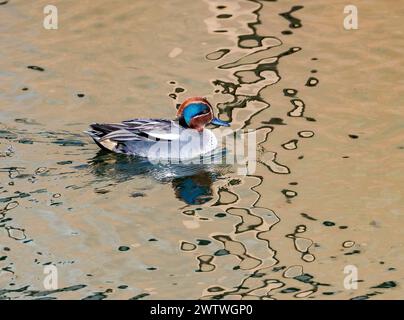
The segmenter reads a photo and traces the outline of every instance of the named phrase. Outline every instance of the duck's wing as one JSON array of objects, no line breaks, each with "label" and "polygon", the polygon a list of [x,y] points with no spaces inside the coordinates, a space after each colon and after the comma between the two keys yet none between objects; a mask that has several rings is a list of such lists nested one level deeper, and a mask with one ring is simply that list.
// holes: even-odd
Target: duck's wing
[{"label": "duck's wing", "polygon": [[95,123],[90,125],[91,129],[85,132],[98,142],[106,141],[107,140],[117,142],[139,141],[178,140],[180,136],[180,128],[177,122],[171,120],[153,119],[135,119],[131,120],[127,120],[120,123],[103,124]]},{"label": "duck's wing", "polygon": [[180,138],[180,132],[182,128],[179,125],[177,121],[170,120],[152,119],[135,119],[131,120],[123,121],[122,124],[131,128],[135,131],[140,132],[144,135],[147,135],[149,139],[156,140],[170,140],[168,141],[177,140]]}]

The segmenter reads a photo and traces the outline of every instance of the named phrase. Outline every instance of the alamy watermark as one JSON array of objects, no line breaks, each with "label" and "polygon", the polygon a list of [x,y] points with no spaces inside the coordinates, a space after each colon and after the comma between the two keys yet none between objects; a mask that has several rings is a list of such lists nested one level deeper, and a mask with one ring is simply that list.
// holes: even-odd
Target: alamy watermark
[{"label": "alamy watermark", "polygon": [[346,265],[344,268],[344,274],[347,274],[344,279],[343,284],[345,289],[347,290],[358,289],[358,269],[356,266],[352,265]]},{"label": "alamy watermark", "polygon": [[343,21],[343,25],[346,30],[354,30],[358,29],[358,10],[356,6],[354,5],[348,5],[344,7],[344,13],[347,14],[344,19]]},{"label": "alamy watermark", "polygon": [[[165,132],[160,135],[155,132],[154,136],[149,135],[150,145],[147,150],[146,156],[151,163],[156,164],[196,164],[209,165],[214,164],[235,165],[237,169],[237,174],[242,175],[254,174],[256,167],[257,158],[256,137],[256,130],[243,130],[234,131],[229,128],[221,128],[214,131],[204,130],[200,132],[190,129],[183,129],[177,126],[171,126],[170,132]],[[172,139],[166,140],[159,137],[171,137]]]},{"label": "alamy watermark", "polygon": [[57,290],[59,286],[58,285],[58,271],[56,266],[54,265],[45,265],[44,268],[43,273],[46,275],[43,281],[43,285],[46,290]]},{"label": "alamy watermark", "polygon": [[48,30],[57,29],[58,29],[58,10],[56,6],[54,5],[46,5],[43,10],[43,12],[45,15],[43,22],[43,27]]}]

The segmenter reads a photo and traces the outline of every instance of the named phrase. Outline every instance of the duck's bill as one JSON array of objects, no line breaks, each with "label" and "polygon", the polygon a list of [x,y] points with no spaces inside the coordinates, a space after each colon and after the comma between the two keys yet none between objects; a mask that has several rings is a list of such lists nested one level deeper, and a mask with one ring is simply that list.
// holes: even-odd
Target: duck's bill
[{"label": "duck's bill", "polygon": [[220,126],[224,126],[229,127],[230,125],[230,123],[223,121],[217,118],[213,118],[211,122],[211,124],[217,125]]}]

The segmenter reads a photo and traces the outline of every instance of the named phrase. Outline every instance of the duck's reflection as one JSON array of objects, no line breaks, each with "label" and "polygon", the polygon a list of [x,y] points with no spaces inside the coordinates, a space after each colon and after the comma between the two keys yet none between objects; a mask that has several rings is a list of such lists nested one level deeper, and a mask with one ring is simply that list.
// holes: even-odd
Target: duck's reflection
[{"label": "duck's reflection", "polygon": [[202,204],[212,199],[212,193],[211,186],[216,177],[215,173],[203,171],[191,176],[176,178],[172,180],[172,186],[175,191],[176,197],[182,200],[188,204]]},{"label": "duck's reflection", "polygon": [[147,159],[130,156],[115,154],[101,150],[92,158],[88,161],[91,172],[99,178],[103,179],[111,179],[115,182],[124,182],[135,178],[138,176],[149,176],[161,183],[171,183],[175,193],[176,197],[188,204],[202,204],[212,199],[212,184],[224,171],[226,167],[222,165],[192,164],[152,164]]}]

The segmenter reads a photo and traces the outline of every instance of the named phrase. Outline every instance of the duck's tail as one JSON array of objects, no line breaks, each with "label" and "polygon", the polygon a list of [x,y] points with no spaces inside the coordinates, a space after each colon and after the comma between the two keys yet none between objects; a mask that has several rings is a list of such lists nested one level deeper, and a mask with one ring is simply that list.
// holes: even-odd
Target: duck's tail
[{"label": "duck's tail", "polygon": [[88,134],[100,148],[105,150],[112,151],[116,152],[117,142],[106,139],[102,140],[103,137],[107,134],[115,130],[112,125],[106,124],[91,123],[90,126],[91,129],[84,131],[84,133]]}]

